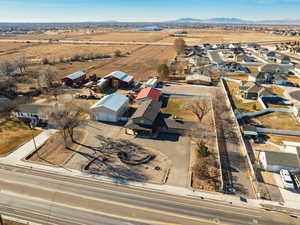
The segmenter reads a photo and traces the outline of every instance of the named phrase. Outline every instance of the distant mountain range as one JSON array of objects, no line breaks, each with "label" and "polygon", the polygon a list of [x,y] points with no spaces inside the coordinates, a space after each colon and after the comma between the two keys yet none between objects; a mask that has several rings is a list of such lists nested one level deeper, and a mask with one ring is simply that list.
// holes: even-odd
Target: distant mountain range
[{"label": "distant mountain range", "polygon": [[167,22],[174,23],[214,23],[233,24],[263,24],[282,25],[300,25],[300,20],[258,20],[254,21],[250,20],[245,20],[237,18],[218,18],[204,19],[186,18],[183,18],[175,20],[171,21],[169,21]]}]

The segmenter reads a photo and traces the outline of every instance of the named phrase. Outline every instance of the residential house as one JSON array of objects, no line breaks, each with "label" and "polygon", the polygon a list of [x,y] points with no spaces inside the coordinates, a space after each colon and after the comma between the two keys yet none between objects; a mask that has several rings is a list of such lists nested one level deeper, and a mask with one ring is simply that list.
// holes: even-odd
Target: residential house
[{"label": "residential house", "polygon": [[158,89],[154,88],[152,88],[148,87],[150,88],[145,88],[141,90],[138,94],[136,98],[136,101],[140,103],[147,100],[152,100],[159,101],[161,94],[161,93]]},{"label": "residential house", "polygon": [[245,54],[241,53],[242,54],[239,54],[235,56],[235,60],[239,62],[248,63],[255,62],[255,58],[253,57],[251,57]]},{"label": "residential house", "polygon": [[105,76],[104,78],[110,80],[111,86],[115,88],[119,88],[121,86],[130,86],[134,81],[134,80],[133,76],[131,76],[121,71],[115,71]]},{"label": "residential house", "polygon": [[286,68],[276,64],[267,64],[260,66],[258,69],[259,72],[263,72],[274,73],[274,74],[276,73],[287,74],[289,71],[290,70]]},{"label": "residential house", "polygon": [[283,55],[281,55],[278,59],[277,57],[277,62],[281,64],[288,64],[292,63],[292,62],[289,56]]},{"label": "residential house", "polygon": [[142,102],[138,109],[135,112],[125,126],[126,130],[126,133],[133,134],[135,135],[140,133],[145,134],[152,134],[156,132],[156,128],[155,121],[160,111],[161,105],[162,107],[162,102],[153,100],[147,100],[143,102]]},{"label": "residential house", "polygon": [[258,50],[258,54],[263,57],[267,56],[266,55],[269,51],[270,50],[266,48],[262,48]]},{"label": "residential house", "polygon": [[242,98],[252,100],[257,100],[258,98],[259,97],[264,96],[268,96],[273,95],[271,91],[268,89],[264,87],[253,82],[246,81],[242,81],[239,87],[239,92]]},{"label": "residential house", "polygon": [[38,125],[44,123],[48,123],[50,113],[54,108],[56,106],[52,105],[34,104],[23,104],[19,106],[18,106],[14,112],[13,111],[13,115],[22,120],[30,122],[36,125]]},{"label": "residential house", "polygon": [[186,83],[191,84],[210,85],[212,81],[210,76],[204,75],[200,73],[192,73],[194,74],[190,74],[186,76]]},{"label": "residential house", "polygon": [[129,107],[129,98],[123,95],[117,93],[113,93],[115,94],[108,95],[104,97],[92,106],[90,108],[91,114],[91,118],[98,121],[116,122],[123,119],[122,118],[122,117]]},{"label": "residential house", "polygon": [[300,167],[299,154],[295,155],[294,153],[281,152],[267,151],[261,151],[259,155],[259,161],[263,169],[267,171],[278,172],[282,169],[286,169],[290,171],[298,170]]},{"label": "residential house", "polygon": [[224,72],[238,72],[245,71],[245,69],[241,64],[234,62],[227,62],[220,66],[220,70]]},{"label": "residential house", "polygon": [[86,78],[86,73],[82,72],[76,72],[74,73],[73,73],[67,76],[62,79],[62,82],[69,86],[73,85],[74,84],[79,84],[83,82]]},{"label": "residential house", "polygon": [[272,61],[276,61],[277,59],[276,55],[277,57],[276,52],[272,52],[274,51],[270,52],[269,52],[264,55],[264,57],[268,60]]},{"label": "residential house", "polygon": [[259,84],[268,84],[273,82],[273,75],[272,73],[264,72],[259,72],[255,74],[249,74],[248,79],[248,81],[255,82]]},{"label": "residential house", "polygon": [[256,49],[258,49],[260,46],[258,44],[254,43],[248,43],[247,46],[247,48]]}]

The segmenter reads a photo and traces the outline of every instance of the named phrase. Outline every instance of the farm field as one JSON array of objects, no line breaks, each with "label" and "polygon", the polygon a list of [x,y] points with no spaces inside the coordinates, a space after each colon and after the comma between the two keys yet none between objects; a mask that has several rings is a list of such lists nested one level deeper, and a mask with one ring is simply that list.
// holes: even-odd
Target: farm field
[{"label": "farm field", "polygon": [[[167,63],[175,56],[175,52],[173,47],[150,46],[140,46],[134,50],[131,54],[127,56],[108,59],[97,61],[88,61],[82,62],[62,63],[50,66],[55,67],[58,73],[57,79],[60,79],[69,74],[78,71],[83,71],[90,75],[95,74],[100,77],[102,77],[111,72],[120,70],[125,72],[135,77],[136,80],[146,80],[149,76],[153,76],[156,72],[158,65],[163,63]],[[27,74],[36,73],[42,69],[43,65],[39,64],[28,67]]]},{"label": "farm field", "polygon": [[173,47],[149,46],[144,46],[130,55],[126,57],[117,58],[110,63],[108,63],[101,67],[97,69],[89,71],[92,73],[101,74],[105,75],[113,71],[120,70],[125,72],[135,77],[136,80],[144,80],[151,76],[155,75],[157,73],[156,71],[159,64],[169,63],[171,59],[176,55],[175,51]]},{"label": "farm field", "polygon": [[[276,35],[268,33],[252,31],[237,31],[215,30],[206,30],[204,29],[200,30],[192,29],[194,30],[185,29],[188,33],[186,37],[184,37],[185,41],[189,44],[191,45],[205,43],[222,43],[245,42],[256,42],[260,41],[281,40],[289,40],[293,39],[292,37]],[[177,38],[175,37],[168,37],[164,39],[163,38],[162,42],[173,42]]]},{"label": "farm field", "polygon": [[80,35],[73,37],[66,38],[66,39],[75,40],[83,40],[104,41],[122,41],[127,42],[125,41],[142,42],[154,42],[159,41],[169,36],[169,33],[172,33],[172,31],[166,32],[168,31],[138,31],[133,30],[129,31],[120,31],[106,32],[95,34]]},{"label": "farm field", "polygon": [[[0,60],[5,59],[9,60],[17,57],[23,55],[30,60],[34,62],[35,61],[39,62],[41,59],[46,57],[51,60],[57,60],[61,57],[65,58],[69,58],[77,54],[82,54],[97,53],[102,54],[113,55],[114,51],[118,49],[123,53],[131,52],[139,47],[138,46],[128,45],[110,45],[104,46],[100,45],[78,44],[45,44],[7,43],[0,43],[1,45],[5,44],[8,46],[17,46],[13,47],[13,51],[7,52],[7,50],[1,53],[1,49],[5,47],[0,45]],[[17,45],[20,44],[20,47]]]}]

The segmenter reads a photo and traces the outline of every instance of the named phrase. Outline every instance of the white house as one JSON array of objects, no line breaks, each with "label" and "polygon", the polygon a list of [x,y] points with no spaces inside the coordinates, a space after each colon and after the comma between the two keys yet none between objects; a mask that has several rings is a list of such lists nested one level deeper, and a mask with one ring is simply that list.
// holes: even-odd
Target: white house
[{"label": "white house", "polygon": [[37,124],[41,122],[48,122],[49,114],[49,112],[51,112],[55,106],[53,105],[32,104],[31,104],[23,104],[19,106],[18,106],[16,110],[13,113],[13,115],[20,119],[21,119],[33,122],[35,124]]},{"label": "white house", "polygon": [[117,93],[113,93],[115,94],[108,95],[104,97],[92,106],[90,108],[91,113],[91,117],[92,119],[100,121],[115,122],[119,121],[123,115],[127,110],[129,107],[129,98],[123,95]]},{"label": "white house", "polygon": [[290,171],[296,170],[300,168],[300,163],[298,153],[296,156],[294,153],[280,152],[268,151],[264,151],[259,153],[259,160],[261,165],[263,169],[267,171],[278,172],[282,169],[286,169]]}]

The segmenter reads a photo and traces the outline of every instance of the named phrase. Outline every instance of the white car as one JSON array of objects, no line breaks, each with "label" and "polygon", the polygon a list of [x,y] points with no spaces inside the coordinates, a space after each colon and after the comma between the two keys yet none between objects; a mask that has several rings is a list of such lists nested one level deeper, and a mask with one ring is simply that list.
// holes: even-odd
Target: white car
[{"label": "white car", "polygon": [[294,185],[291,177],[289,171],[285,169],[281,169],[280,172],[281,179],[283,183],[285,189],[292,189],[292,190],[294,189]]}]

